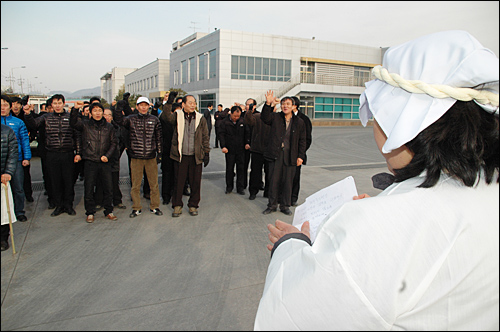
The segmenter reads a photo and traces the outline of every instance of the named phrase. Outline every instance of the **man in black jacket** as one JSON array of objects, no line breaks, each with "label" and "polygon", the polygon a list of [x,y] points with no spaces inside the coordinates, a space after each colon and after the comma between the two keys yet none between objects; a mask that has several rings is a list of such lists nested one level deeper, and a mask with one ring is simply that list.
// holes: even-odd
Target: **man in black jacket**
[{"label": "man in black jacket", "polygon": [[213,105],[212,103],[208,103],[207,108],[204,112],[203,114],[207,122],[208,134],[210,140],[210,136],[212,127],[212,120],[211,113],[213,109]]},{"label": "man in black jacket", "polygon": [[224,105],[220,104],[218,106],[218,110],[216,111],[214,115],[215,125],[215,148],[219,148],[220,136],[220,125],[227,114],[226,115],[223,111],[223,106]]},{"label": "man in black jacket", "polygon": [[84,120],[78,116],[79,111],[79,107],[83,106],[83,102],[77,102],[76,108],[73,106],[70,117],[70,125],[77,130],[82,132],[82,157],[85,161],[84,168],[84,185],[85,189],[84,202],[87,217],[86,221],[92,224],[96,210],[96,205],[94,197],[94,192],[98,178],[100,179],[104,193],[103,198],[104,214],[107,219],[116,220],[117,218],[113,213],[112,194],[112,182],[111,165],[110,160],[117,149],[118,143],[114,127],[103,118],[104,108],[100,103],[94,103],[90,105],[90,112],[91,116],[88,120]]},{"label": "man in black jacket", "polygon": [[245,115],[245,123],[250,129],[251,136],[249,144],[249,149],[251,153],[251,168],[249,184],[249,192],[250,194],[249,199],[254,200],[262,185],[263,168],[264,170],[264,197],[268,197],[269,185],[269,165],[264,157],[264,153],[268,145],[271,128],[270,126],[261,121],[261,114],[254,107],[252,112],[248,111]]},{"label": "man in black jacket", "polygon": [[159,209],[160,199],[158,180],[158,172],[157,163],[161,162],[162,150],[162,133],[160,121],[157,117],[148,113],[150,105],[148,98],[144,97],[139,97],[136,104],[139,113],[130,115],[124,118],[120,108],[117,107],[114,117],[115,121],[126,128],[129,132],[129,153],[131,160],[130,164],[132,183],[131,195],[133,202],[132,212],[129,217],[133,218],[141,214],[141,210],[140,187],[145,169],[147,176],[151,191],[150,212],[159,216],[163,214]]},{"label": "man in black jacket", "polygon": [[[309,149],[312,143],[312,124],[308,116],[300,111],[300,101],[298,97],[292,96],[294,103],[292,111],[295,115],[299,117],[304,121],[306,132],[306,151]],[[296,167],[296,171],[293,180],[291,203],[292,206],[296,206],[299,194],[300,188],[300,184],[301,166],[306,165],[307,159],[307,154],[305,154],[304,159],[302,165]]]},{"label": "man in black jacket", "polygon": [[236,164],[236,186],[238,194],[244,195],[244,168],[245,136],[246,126],[244,125],[244,121],[241,117],[241,110],[240,106],[232,106],[230,115],[223,120],[220,129],[220,135],[221,151],[225,154],[226,166],[226,186],[225,193],[227,194],[231,193],[234,187],[234,169]]},{"label": "man in black jacket", "polygon": [[296,166],[300,166],[305,158],[306,142],[306,135],[304,122],[292,112],[293,101],[290,97],[286,97],[281,100],[281,104],[282,112],[277,113],[273,113],[273,106],[279,102],[271,90],[266,93],[266,103],[263,108],[261,115],[261,120],[265,123],[271,126],[271,133],[269,139],[269,144],[263,156],[270,161],[269,168],[271,183],[268,200],[268,208],[262,212],[266,214],[276,211],[279,197],[281,192],[280,208],[281,212],[287,215],[291,215],[292,213],[289,208],[291,205],[292,181],[295,174]]},{"label": "man in black jacket", "polygon": [[54,112],[35,118],[30,110],[29,105],[24,106],[25,118],[26,123],[30,131],[33,130],[45,129],[47,157],[47,164],[52,184],[54,203],[57,206],[50,216],[57,216],[66,211],[70,215],[77,214],[73,208],[73,203],[75,194],[74,189],[74,167],[75,163],[81,160],[80,153],[80,138],[78,132],[71,127],[69,123],[70,113],[64,110],[65,100],[64,96],[58,93],[52,97],[52,107]]}]

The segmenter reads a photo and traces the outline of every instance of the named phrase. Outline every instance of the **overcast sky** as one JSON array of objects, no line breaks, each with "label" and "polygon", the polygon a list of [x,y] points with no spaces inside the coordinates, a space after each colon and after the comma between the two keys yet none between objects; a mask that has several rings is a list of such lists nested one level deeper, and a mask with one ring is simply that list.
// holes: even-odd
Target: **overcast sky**
[{"label": "overcast sky", "polygon": [[139,68],[159,58],[169,59],[172,43],[183,39],[195,32],[212,32],[215,28],[304,38],[361,45],[379,47],[393,46],[426,34],[447,30],[466,30],[474,36],[486,47],[499,55],[499,1],[418,1],[414,2],[396,1],[334,1],[242,2],[213,1],[201,2],[179,1],[147,2],[65,1],[61,2],[41,1],[1,1],[1,87],[10,85],[8,78],[12,70],[16,79],[25,78],[24,93],[28,82],[44,93],[57,90],[72,91],[100,86],[100,77],[115,67]]}]

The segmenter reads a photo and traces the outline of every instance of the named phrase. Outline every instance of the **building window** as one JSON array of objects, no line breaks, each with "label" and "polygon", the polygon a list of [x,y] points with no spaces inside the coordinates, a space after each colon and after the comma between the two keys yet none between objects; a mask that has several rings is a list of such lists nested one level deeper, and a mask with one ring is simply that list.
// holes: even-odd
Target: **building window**
[{"label": "building window", "polygon": [[188,73],[187,62],[186,60],[181,62],[181,84],[183,84],[187,83]]},{"label": "building window", "polygon": [[158,85],[158,75],[155,75],[155,86],[157,89]]},{"label": "building window", "polygon": [[193,57],[189,59],[189,82],[194,82],[195,80],[195,58]]},{"label": "building window", "polygon": [[278,81],[285,82],[291,80],[291,60],[241,56],[237,56],[233,55],[231,59],[231,79],[238,79],[254,80],[265,81]]},{"label": "building window", "polygon": [[314,101],[314,119],[359,119],[359,98],[344,98],[322,97],[316,97]]},{"label": "building window", "polygon": [[200,111],[203,115],[203,113],[208,106],[208,103],[213,103],[211,104],[215,107],[212,110],[211,114],[213,114],[217,108],[216,105],[216,94],[202,94],[204,95],[199,95],[199,101]]},{"label": "building window", "polygon": [[211,79],[216,77],[217,70],[216,65],[216,49],[209,51],[209,74],[208,78]]},{"label": "building window", "polygon": [[205,80],[206,64],[206,55],[204,54],[202,54],[198,56],[198,81]]}]

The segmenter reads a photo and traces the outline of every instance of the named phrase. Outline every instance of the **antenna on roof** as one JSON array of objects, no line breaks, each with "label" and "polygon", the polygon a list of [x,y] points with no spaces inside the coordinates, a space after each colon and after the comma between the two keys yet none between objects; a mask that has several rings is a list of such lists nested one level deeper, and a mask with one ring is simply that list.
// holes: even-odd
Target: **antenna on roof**
[{"label": "antenna on roof", "polygon": [[191,24],[192,22],[193,26],[188,28],[193,28],[193,33],[197,32],[196,31],[196,24],[200,23],[199,22],[195,22],[191,21]]}]

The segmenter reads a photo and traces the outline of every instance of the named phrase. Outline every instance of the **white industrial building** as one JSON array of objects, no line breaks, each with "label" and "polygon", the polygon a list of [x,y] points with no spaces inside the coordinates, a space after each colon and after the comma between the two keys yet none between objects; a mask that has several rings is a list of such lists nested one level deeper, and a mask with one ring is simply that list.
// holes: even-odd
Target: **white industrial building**
[{"label": "white industrial building", "polygon": [[323,125],[359,123],[359,96],[365,90],[364,83],[372,79],[370,72],[374,66],[381,64],[385,48],[372,47],[309,39],[220,29],[209,34],[198,32],[172,44],[170,59],[158,59],[138,69],[126,68],[115,68],[101,78],[101,96],[109,102],[115,98],[121,85],[125,83],[125,90],[136,95],[146,96],[153,102],[160,99],[170,88],[182,90],[195,96],[199,110],[204,110],[209,102],[229,108],[236,102],[243,104],[249,98],[257,99],[258,109],[264,104],[266,91],[273,90],[278,98],[285,96],[298,96],[301,101],[301,108],[313,121],[315,125]]},{"label": "white industrial building", "polygon": [[137,95],[148,97],[151,102],[153,103],[163,97],[164,93],[169,90],[169,75],[170,71],[168,59],[156,59],[156,60],[126,75],[125,76],[125,91]]},{"label": "white industrial building", "polygon": [[104,98],[110,104],[118,94],[119,89],[125,84],[125,75],[126,75],[136,70],[136,68],[123,68],[115,67],[109,72],[108,72],[100,78],[101,82],[101,98]]},{"label": "white industrial building", "polygon": [[370,80],[370,69],[381,63],[384,49],[381,48],[275,35],[227,30],[221,29],[208,34],[198,32],[180,41],[173,43],[170,55],[170,87],[183,90],[195,96],[198,102],[198,109],[205,109],[208,102],[230,107],[236,102],[243,104],[249,98],[256,98],[259,108],[264,103],[266,90],[273,90],[278,97],[289,96],[298,96],[301,101],[301,109],[317,124],[329,124],[359,119],[359,96],[364,90],[364,83]]}]

